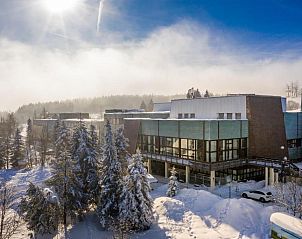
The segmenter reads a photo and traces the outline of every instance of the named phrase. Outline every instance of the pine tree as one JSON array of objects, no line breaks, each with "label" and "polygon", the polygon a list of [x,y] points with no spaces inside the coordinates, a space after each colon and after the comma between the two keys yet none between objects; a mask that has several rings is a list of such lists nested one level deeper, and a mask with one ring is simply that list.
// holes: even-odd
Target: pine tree
[{"label": "pine tree", "polygon": [[71,137],[70,132],[65,125],[63,122],[59,124],[58,133],[58,138],[56,142],[56,160],[53,162],[52,167],[53,176],[45,182],[48,185],[53,187],[58,197],[62,213],[64,227],[67,228],[67,216],[71,217],[71,219],[75,220],[78,214],[81,214],[83,206],[81,201],[82,197],[81,191],[82,185],[78,183],[78,181],[74,172],[75,165],[71,158]]},{"label": "pine tree", "polygon": [[129,147],[128,141],[129,140],[124,137],[123,128],[120,127],[114,132],[115,144],[118,159],[121,163],[122,171],[123,175],[126,175],[127,173],[127,169],[129,164],[130,156],[129,152],[127,150],[128,145]]},{"label": "pine tree", "polygon": [[6,150],[5,142],[4,140],[0,138],[0,169],[6,168],[5,167],[6,163],[5,154],[5,148]]},{"label": "pine tree", "polygon": [[149,102],[147,107],[147,111],[152,112],[154,107],[154,103],[152,99],[152,97]]},{"label": "pine tree", "polygon": [[122,179],[123,179],[120,161],[118,159],[111,127],[111,126],[108,120],[105,125],[105,134],[104,143],[102,147],[102,151],[101,164],[103,172],[101,176],[100,185],[101,186],[97,208],[97,213],[100,222],[103,227],[108,226],[116,221],[118,217],[119,211],[120,196],[122,191]]},{"label": "pine tree", "polygon": [[12,146],[12,150],[11,163],[12,167],[19,167],[20,165],[20,163],[23,159],[23,143],[20,130],[17,128],[15,135],[14,141]]},{"label": "pine tree", "polygon": [[9,113],[6,121],[7,127],[6,125],[7,130],[7,134],[9,137],[13,136],[16,130],[17,125],[16,120],[14,114],[15,113]]},{"label": "pine tree", "polygon": [[2,146],[4,151],[3,156],[5,158],[3,158],[6,162],[6,169],[10,168],[9,167],[9,165],[12,153],[12,149],[11,138],[8,136],[6,136],[2,143],[4,145]]},{"label": "pine tree", "polygon": [[126,178],[126,183],[121,197],[122,201],[120,205],[120,213],[119,222],[123,230],[127,231],[131,230],[136,231],[145,230],[149,228],[152,223],[153,217],[152,206],[153,208],[153,201],[149,193],[151,189],[147,177],[147,172],[143,164],[142,157],[139,151],[133,157],[133,163],[129,166],[128,171],[129,175]]},{"label": "pine tree", "polygon": [[73,139],[72,158],[77,167],[75,169],[75,173],[79,184],[82,185],[81,191],[82,197],[82,201],[83,209],[88,209],[90,202],[94,202],[94,198],[96,194],[96,191],[98,187],[97,166],[97,160],[96,149],[92,147],[90,136],[84,123],[81,121],[75,130],[73,135]]},{"label": "pine tree", "polygon": [[53,194],[51,190],[43,190],[30,182],[26,197],[22,198],[20,205],[20,211],[24,219],[27,223],[28,229],[33,231],[37,235],[51,234],[57,231],[59,223],[59,205]]},{"label": "pine tree", "polygon": [[32,123],[31,119],[28,119],[27,124],[26,133],[27,131],[26,140],[26,155],[28,163],[29,166],[32,167],[33,163],[34,154],[33,149],[33,138]]},{"label": "pine tree", "polygon": [[89,160],[90,168],[89,170],[87,179],[89,188],[88,187],[89,197],[88,203],[98,204],[97,203],[97,199],[99,192],[99,184],[98,186],[99,179],[98,175],[99,163],[99,142],[97,133],[94,125],[90,126],[89,138],[90,156]]},{"label": "pine tree", "polygon": [[171,171],[171,176],[169,177],[169,181],[167,193],[166,193],[168,197],[173,197],[177,194],[179,187],[178,189],[178,185],[177,176],[176,178],[177,170],[176,172],[175,167],[173,167]]},{"label": "pine tree", "polygon": [[141,109],[146,111],[147,109],[147,107],[144,101],[142,101],[140,106],[140,110]]}]

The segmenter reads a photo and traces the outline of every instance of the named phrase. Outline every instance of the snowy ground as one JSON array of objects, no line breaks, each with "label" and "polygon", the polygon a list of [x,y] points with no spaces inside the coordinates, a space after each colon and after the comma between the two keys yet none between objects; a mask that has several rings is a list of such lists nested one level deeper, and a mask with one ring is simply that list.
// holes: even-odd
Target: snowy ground
[{"label": "snowy ground", "polygon": [[[173,198],[169,198],[165,196],[167,186],[164,179],[159,179],[160,183],[154,184],[152,194],[154,201],[155,220],[151,229],[145,232],[132,235],[131,238],[138,239],[151,239],[173,238],[177,239],[196,238],[201,238],[213,239],[218,238],[225,239],[229,238],[256,239],[256,238],[263,239],[268,238],[270,226],[269,221],[270,214],[278,209],[271,204],[262,204],[252,200],[240,198],[240,191],[263,188],[263,182],[248,182],[232,186],[232,198],[228,199],[229,188],[225,186],[217,188],[212,192],[200,188],[196,188],[192,185],[188,188],[184,185],[177,196]],[[11,170],[6,171],[4,170],[0,171],[0,179],[16,187],[19,199],[25,192],[29,181],[42,185],[43,180],[50,176],[49,169],[36,168],[32,170],[21,170],[17,171]],[[112,238],[111,233],[104,231],[99,227],[96,216],[93,213],[87,216],[86,220],[73,226],[69,231],[70,238],[75,239],[81,239],[85,238],[89,239]],[[15,238],[28,238],[24,226],[22,232]],[[52,238],[44,236],[43,238]]]}]

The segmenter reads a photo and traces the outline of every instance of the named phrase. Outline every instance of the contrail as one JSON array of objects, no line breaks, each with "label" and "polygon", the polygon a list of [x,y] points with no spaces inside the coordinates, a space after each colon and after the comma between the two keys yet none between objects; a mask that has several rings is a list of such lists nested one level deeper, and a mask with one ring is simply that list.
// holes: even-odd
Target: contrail
[{"label": "contrail", "polygon": [[100,32],[100,28],[101,18],[103,7],[105,0],[100,0],[99,7],[98,17],[97,24],[97,32]]}]

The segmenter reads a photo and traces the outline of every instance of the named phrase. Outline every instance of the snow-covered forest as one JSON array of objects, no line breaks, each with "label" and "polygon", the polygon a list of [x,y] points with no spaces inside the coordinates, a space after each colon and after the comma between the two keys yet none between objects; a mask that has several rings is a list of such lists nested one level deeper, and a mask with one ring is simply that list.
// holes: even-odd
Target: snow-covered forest
[{"label": "snow-covered forest", "polygon": [[[112,132],[110,122],[106,123],[102,140],[99,139],[93,126],[87,129],[84,123],[80,122],[77,127],[71,130],[65,126],[64,122],[57,121],[52,142],[45,143],[41,142],[34,144],[32,136],[32,123],[29,119],[26,126],[22,131],[17,127],[14,117],[11,113],[4,123],[7,126],[1,135],[0,161],[1,179],[0,201],[1,205],[1,222],[0,239],[6,239],[11,238],[23,220],[32,237],[47,235],[58,235],[62,229],[64,238],[69,238],[68,227],[84,220],[88,214],[93,213],[97,215],[100,226],[103,230],[111,231],[114,235],[127,234],[148,229],[153,222],[153,201],[150,195],[150,188],[146,170],[144,166],[142,157],[139,151],[134,155],[130,155],[127,151],[127,140],[124,136],[122,128]],[[29,179],[25,179],[27,186],[26,192],[20,195],[14,189],[15,185],[9,184],[5,178],[12,170],[29,170],[36,167],[47,168],[51,175],[37,185]],[[8,213],[11,209],[13,213]]]}]

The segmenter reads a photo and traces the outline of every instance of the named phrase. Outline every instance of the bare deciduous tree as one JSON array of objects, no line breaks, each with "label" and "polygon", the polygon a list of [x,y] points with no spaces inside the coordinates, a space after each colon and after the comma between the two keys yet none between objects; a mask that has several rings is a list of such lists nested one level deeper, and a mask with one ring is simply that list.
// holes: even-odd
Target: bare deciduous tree
[{"label": "bare deciduous tree", "polygon": [[14,199],[14,192],[12,188],[6,185],[0,185],[0,235],[0,239],[8,239],[12,237],[13,235],[17,233],[21,223],[21,220],[19,216],[16,211],[12,208]]},{"label": "bare deciduous tree", "polygon": [[298,184],[295,178],[291,178],[286,184],[278,184],[276,188],[277,189],[276,194],[276,201],[281,204],[281,205],[287,209],[288,213],[292,214],[295,216],[302,216],[302,186]]}]

